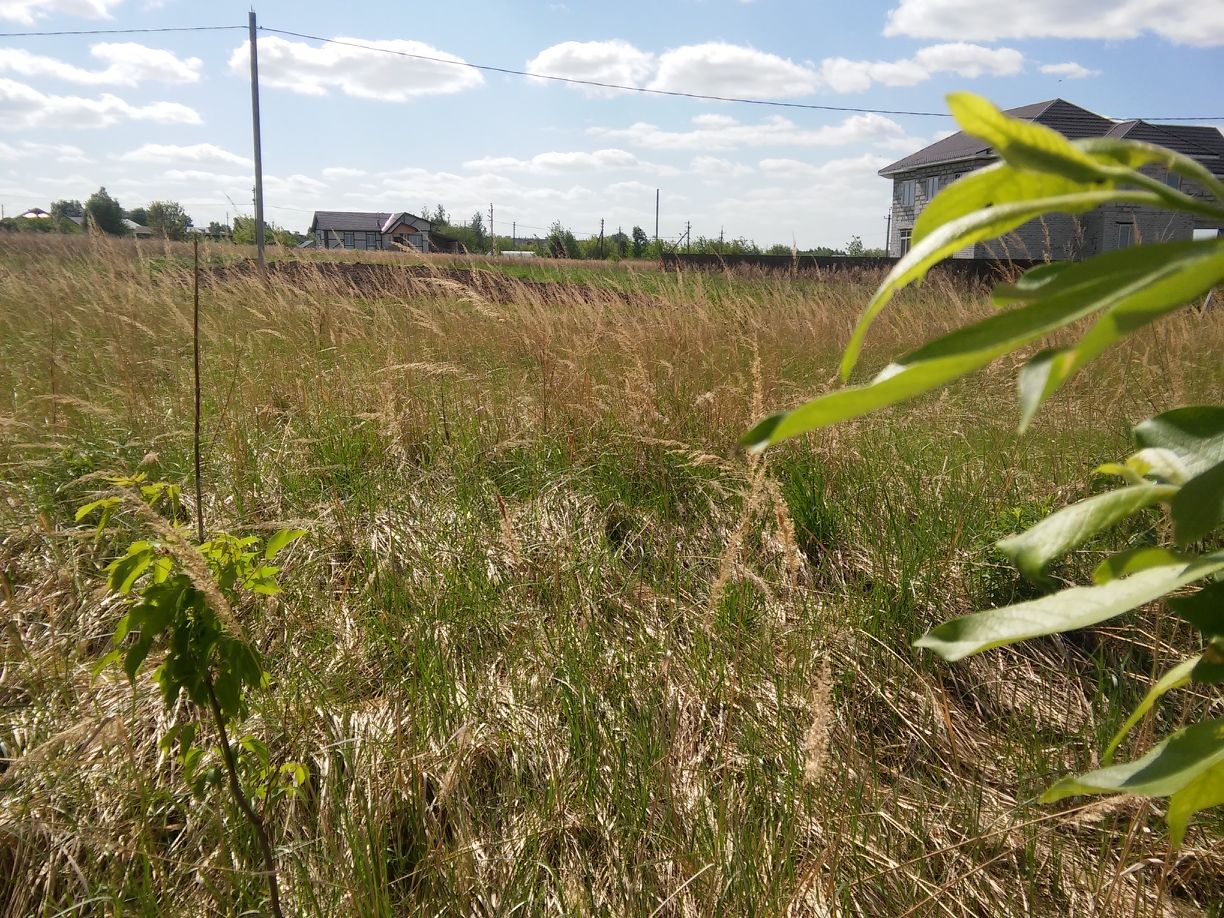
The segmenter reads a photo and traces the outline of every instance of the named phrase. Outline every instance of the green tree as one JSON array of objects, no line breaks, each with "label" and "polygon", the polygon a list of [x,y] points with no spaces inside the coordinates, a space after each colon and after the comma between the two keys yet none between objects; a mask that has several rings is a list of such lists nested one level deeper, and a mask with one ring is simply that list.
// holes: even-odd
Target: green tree
[{"label": "green tree", "polygon": [[[231,240],[236,244],[255,245],[256,222],[253,217],[235,217]],[[290,247],[297,246],[298,238],[293,232],[283,228],[272,222],[265,221],[265,243]]]},{"label": "green tree", "polygon": [[467,224],[467,228],[471,234],[471,238],[476,249],[481,252],[487,251],[488,245],[488,240],[482,214],[480,211],[475,211]]},{"label": "green tree", "polygon": [[125,218],[143,226],[149,226],[149,213],[147,207],[138,207],[125,211]]},{"label": "green tree", "polygon": [[845,252],[847,256],[856,257],[860,257],[864,255],[865,249],[860,236],[854,234],[846,245]]},{"label": "green tree", "polygon": [[125,235],[127,231],[123,224],[124,212],[118,201],[106,192],[105,187],[101,187],[85,202],[85,211],[88,216],[88,220],[101,231],[111,235]]},{"label": "green tree", "polygon": [[147,226],[157,234],[173,240],[181,240],[185,238],[188,230],[192,225],[192,221],[180,203],[173,201],[154,201],[149,204],[147,210]]},{"label": "green tree", "polygon": [[644,255],[649,244],[649,239],[645,231],[639,226],[635,225],[632,230],[632,254],[634,258],[642,258]]},{"label": "green tree", "polygon": [[559,221],[555,221],[551,226],[545,241],[545,248],[549,257],[558,258],[571,258],[576,259],[582,257],[582,250],[577,240],[571,231],[564,227]]},{"label": "green tree", "polygon": [[[1170,410],[1135,426],[1138,453],[1096,471],[1121,480],[1121,485],[1060,510],[1030,528],[996,544],[1023,574],[1049,585],[1045,568],[1104,531],[1152,506],[1164,506],[1171,526],[1171,544],[1127,549],[1105,557],[1092,574],[1093,585],[1068,587],[1033,600],[955,618],[932,629],[915,643],[951,660],[1032,638],[1093,626],[1175,594],[1167,604],[1187,627],[1171,632],[1190,645],[1183,659],[1155,680],[1146,696],[1109,742],[1102,756],[1103,768],[1056,782],[1041,798],[1050,803],[1072,795],[1119,793],[1168,798],[1167,820],[1174,845],[1180,845],[1190,818],[1199,810],[1224,804],[1224,717],[1204,717],[1168,735],[1128,763],[1114,764],[1113,757],[1128,733],[1167,692],[1193,682],[1218,705],[1224,677],[1224,570],[1224,405],[1198,405]],[[1056,334],[1060,341],[1030,356],[1017,378],[1022,433],[1043,403],[1114,343],[1175,311],[1197,302],[1224,281],[1224,237],[1148,244],[1102,254],[1083,262],[1043,264],[993,292],[1002,310],[898,357],[869,383],[841,388],[757,423],[743,441],[758,448],[913,398]],[[957,92],[948,101],[962,128],[997,151],[1002,161],[971,173],[945,189],[924,209],[914,228],[912,248],[885,279],[857,324],[841,362],[843,381],[853,372],[868,328],[898,290],[923,278],[931,267],[965,246],[1001,236],[1049,213],[1083,214],[1106,204],[1125,204],[1191,215],[1218,225],[1224,221],[1224,184],[1195,159],[1151,144],[1104,137],[1073,142],[1041,125],[1009,118],[984,99]],[[1170,173],[1181,180],[1177,189],[1161,179]],[[1191,184],[1203,192],[1193,196],[1182,190]],[[1139,170],[1156,168],[1160,178]]]},{"label": "green tree", "polygon": [[67,217],[83,217],[84,213],[84,205],[78,200],[73,200],[61,199],[52,203],[50,212],[54,218],[59,219]]}]

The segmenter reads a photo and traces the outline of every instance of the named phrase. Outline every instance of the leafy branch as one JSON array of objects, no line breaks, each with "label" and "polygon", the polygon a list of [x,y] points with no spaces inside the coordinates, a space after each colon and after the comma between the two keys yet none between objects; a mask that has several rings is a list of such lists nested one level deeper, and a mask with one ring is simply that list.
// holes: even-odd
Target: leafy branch
[{"label": "leafy branch", "polygon": [[[999,541],[996,546],[1028,577],[1043,581],[1046,566],[1112,526],[1152,506],[1163,506],[1172,522],[1172,546],[1126,550],[1109,556],[1094,570],[1092,585],[1070,587],[1037,599],[951,619],[915,641],[949,661],[1039,636],[1095,625],[1161,599],[1200,634],[1201,651],[1187,656],[1158,679],[1103,752],[1104,768],[1056,782],[1041,798],[1049,803],[1076,794],[1121,793],[1169,797],[1168,820],[1172,842],[1179,846],[1193,814],[1224,802],[1224,719],[1204,719],[1166,737],[1132,762],[1113,765],[1113,756],[1125,736],[1167,692],[1191,683],[1224,684],[1224,551],[1202,547],[1224,527],[1224,406],[1204,405],[1173,409],[1136,426],[1138,452],[1096,471],[1122,479],[1122,486],[1055,512],[1026,531]],[[1126,336],[1198,300],[1224,281],[1224,238],[1161,243],[1101,254],[1083,262],[1044,264],[992,292],[999,312],[922,345],[890,363],[868,383],[841,388],[759,421],[741,440],[755,450],[907,400],[947,384],[1087,318],[1093,321],[1074,344],[1037,351],[1020,370],[1017,383],[1021,430],[1074,375]],[[913,229],[913,247],[883,281],[855,327],[840,364],[843,381],[853,373],[870,327],[899,289],[922,280],[931,268],[966,245],[996,238],[1049,213],[1080,214],[1111,204],[1143,205],[1224,223],[1224,184],[1194,159],[1154,145],[1106,138],[1074,142],[1039,124],[1009,118],[984,99],[961,92],[948,99],[961,128],[989,143],[1002,159],[949,185],[924,209]],[[1203,194],[1172,188],[1152,172],[1162,169],[1179,176]]]}]

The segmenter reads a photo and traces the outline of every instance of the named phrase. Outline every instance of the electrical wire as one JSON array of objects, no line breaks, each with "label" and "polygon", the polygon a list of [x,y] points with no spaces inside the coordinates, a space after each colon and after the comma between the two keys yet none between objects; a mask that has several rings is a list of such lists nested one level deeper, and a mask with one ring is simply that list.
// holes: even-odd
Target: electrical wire
[{"label": "electrical wire", "polygon": [[249,26],[231,25],[219,25],[215,26],[199,26],[177,27],[107,29],[44,31],[10,32],[0,33],[0,38],[73,36],[92,35],[137,34],[192,32],[237,30],[247,30]]},{"label": "electrical wire", "polygon": [[[792,109],[857,114],[873,114],[902,116],[950,118],[949,112],[826,105],[728,96],[673,90],[657,89],[547,74],[419,54],[265,26],[258,26],[258,31],[398,56],[404,58],[467,68],[482,71],[582,86],[658,96]],[[1,38],[134,34],[247,30],[250,26],[238,25],[209,26],[9,32],[0,34]],[[1117,119],[1156,122],[1189,121],[1224,121],[1224,115],[1209,116],[1148,116]]]}]

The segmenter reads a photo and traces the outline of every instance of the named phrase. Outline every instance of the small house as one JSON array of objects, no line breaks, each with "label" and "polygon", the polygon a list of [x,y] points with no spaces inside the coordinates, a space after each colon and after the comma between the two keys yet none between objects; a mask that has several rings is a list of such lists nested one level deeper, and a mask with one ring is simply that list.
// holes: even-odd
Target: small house
[{"label": "small house", "polygon": [[138,238],[150,238],[154,235],[153,230],[130,219],[125,218],[121,221],[128,235]]}]

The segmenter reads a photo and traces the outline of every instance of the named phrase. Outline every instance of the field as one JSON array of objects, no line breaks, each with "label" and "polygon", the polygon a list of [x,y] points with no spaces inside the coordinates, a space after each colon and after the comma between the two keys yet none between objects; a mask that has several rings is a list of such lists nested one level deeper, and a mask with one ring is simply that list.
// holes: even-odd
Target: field
[{"label": "field", "polygon": [[[751,457],[735,441],[761,415],[830,386],[841,347],[877,280],[666,274],[649,265],[470,265],[428,260],[417,278],[355,287],[310,259],[267,285],[231,265],[202,284],[204,513],[210,529],[256,534],[291,522],[310,531],[283,556],[282,594],[238,610],[272,677],[240,732],[266,741],[274,760],[308,764],[308,794],[267,804],[288,913],[304,915],[1219,915],[1224,896],[1224,817],[1206,812],[1171,857],[1159,805],[1128,797],[1039,807],[1034,798],[1061,772],[1085,768],[1175,650],[1173,618],[1156,608],[1107,628],[944,665],[909,644],[937,620],[1037,592],[991,551],[991,542],[1096,488],[1091,469],[1127,453],[1129,425],[1169,406],[1222,397],[1224,313],[1186,313],[1109,355],[1050,404],[1028,435],[1015,435],[1014,360],[930,398]],[[102,569],[126,541],[73,520],[107,471],[192,483],[191,250],[115,241],[5,237],[0,242],[0,904],[3,914],[258,914],[267,906],[252,835],[222,787],[195,800],[157,740],[190,709],[166,712],[146,673],[131,685],[117,667],[92,674],[121,610]],[[990,310],[984,290],[937,279],[902,295],[871,335],[864,374],[909,346]],[[1169,731],[1210,702],[1187,691],[1172,694],[1127,748]],[[1098,542],[1055,573],[1081,579],[1108,544]],[[1107,543],[1140,543],[1165,523],[1155,514]]]}]

